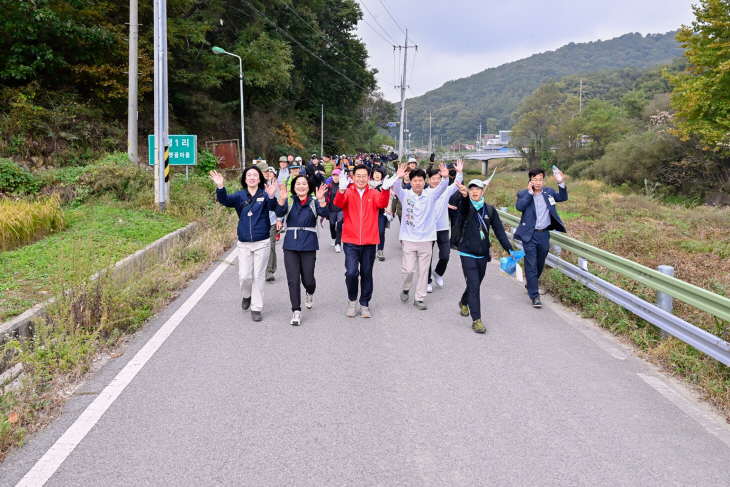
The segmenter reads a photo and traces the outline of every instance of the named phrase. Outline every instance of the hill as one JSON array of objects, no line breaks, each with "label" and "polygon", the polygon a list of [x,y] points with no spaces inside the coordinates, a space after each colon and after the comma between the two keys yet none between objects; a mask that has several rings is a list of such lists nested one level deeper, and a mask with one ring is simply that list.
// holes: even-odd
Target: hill
[{"label": "hill", "polygon": [[533,55],[528,58],[489,69],[465,78],[447,82],[442,87],[406,101],[410,129],[413,141],[427,140],[429,128],[429,109],[433,109],[433,134],[437,142],[442,136],[444,143],[475,140],[480,121],[485,125],[491,117],[490,131],[510,129],[516,122],[513,115],[522,99],[531,94],[542,84],[550,80],[557,80],[570,75],[582,75],[623,68],[649,68],[661,63],[671,63],[674,58],[682,56],[684,51],[675,39],[676,31],[663,34],[651,34],[644,36],[639,33],[633,33],[609,40],[584,43],[571,43],[556,50]]}]

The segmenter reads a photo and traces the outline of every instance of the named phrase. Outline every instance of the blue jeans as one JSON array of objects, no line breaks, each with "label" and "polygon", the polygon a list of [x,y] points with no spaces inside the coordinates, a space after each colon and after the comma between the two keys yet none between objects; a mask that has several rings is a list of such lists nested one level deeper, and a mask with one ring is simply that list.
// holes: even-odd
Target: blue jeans
[{"label": "blue jeans", "polygon": [[349,301],[357,301],[358,297],[358,287],[361,291],[359,303],[360,301],[361,306],[369,306],[369,302],[372,297],[374,287],[372,274],[376,255],[376,245],[359,245],[348,243],[343,243],[343,250],[345,255],[346,281],[347,292]]},{"label": "blue jeans", "polygon": [[523,244],[523,249],[525,252],[524,265],[527,288],[530,298],[534,299],[539,297],[538,279],[542,273],[547,255],[548,255],[550,246],[550,235],[548,231],[542,232],[534,232],[529,242]]}]

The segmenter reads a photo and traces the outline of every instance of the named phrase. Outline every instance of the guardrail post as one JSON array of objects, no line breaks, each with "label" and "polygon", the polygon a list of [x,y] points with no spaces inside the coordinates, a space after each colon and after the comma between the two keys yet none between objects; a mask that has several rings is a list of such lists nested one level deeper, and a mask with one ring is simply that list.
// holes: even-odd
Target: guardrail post
[{"label": "guardrail post", "polygon": [[[656,303],[659,308],[669,313],[673,313],[673,297],[661,291],[656,291]],[[674,267],[666,265],[661,265],[656,269],[663,274],[673,277],[674,275]],[[668,338],[668,334],[662,330],[660,330],[660,338],[664,339]]]},{"label": "guardrail post", "polygon": [[562,249],[560,246],[553,244],[551,244],[551,248],[552,252],[551,253],[556,256],[560,256],[562,251]]},{"label": "guardrail post", "polygon": [[588,271],[588,261],[586,258],[580,257],[579,256],[578,263],[578,267],[581,269],[585,271]]}]

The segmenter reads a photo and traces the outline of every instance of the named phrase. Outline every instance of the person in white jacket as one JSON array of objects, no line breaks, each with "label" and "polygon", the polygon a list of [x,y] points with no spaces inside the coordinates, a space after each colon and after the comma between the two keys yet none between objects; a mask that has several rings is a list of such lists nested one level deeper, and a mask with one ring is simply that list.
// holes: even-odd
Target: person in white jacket
[{"label": "person in white jacket", "polygon": [[416,267],[419,271],[419,277],[416,286],[414,305],[418,310],[426,310],[427,306],[423,303],[427,293],[428,269],[432,256],[432,242],[436,240],[436,222],[435,218],[436,202],[445,192],[448,186],[448,168],[442,163],[439,170],[443,180],[438,186],[426,191],[426,174],[423,169],[417,168],[411,171],[409,175],[411,189],[404,189],[399,181],[406,175],[407,165],[399,166],[395,179],[386,180],[383,187],[393,186],[396,197],[400,200],[403,210],[399,237],[402,244],[402,274],[403,278],[401,296],[403,302],[408,301]]},{"label": "person in white jacket", "polygon": [[[446,191],[436,202],[435,216],[436,224],[436,241],[432,243],[432,250],[435,243],[438,245],[438,260],[435,268],[432,273],[432,268],[429,264],[427,292],[432,292],[432,276],[437,286],[443,287],[443,276],[445,272],[449,261],[450,253],[450,224],[448,210],[449,200],[453,194],[459,191],[458,185],[453,183],[448,186]],[[439,185],[443,179],[439,171],[432,169],[428,174],[430,187],[425,190],[430,192]],[[463,183],[463,163],[461,159],[458,159],[455,168],[457,172],[454,182]]]}]

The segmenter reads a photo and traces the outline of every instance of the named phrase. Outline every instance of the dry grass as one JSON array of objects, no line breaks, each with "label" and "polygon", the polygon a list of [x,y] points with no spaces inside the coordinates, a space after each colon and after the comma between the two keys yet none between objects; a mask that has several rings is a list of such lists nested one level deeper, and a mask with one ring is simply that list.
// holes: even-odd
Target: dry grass
[{"label": "dry grass", "polygon": [[52,196],[33,201],[22,199],[0,199],[0,251],[6,251],[37,241],[51,233],[60,231],[66,227],[67,222],[60,204],[59,196]]}]

